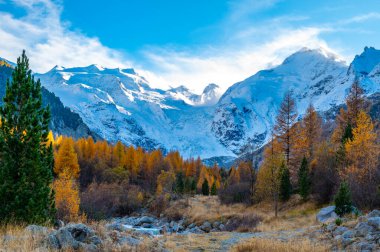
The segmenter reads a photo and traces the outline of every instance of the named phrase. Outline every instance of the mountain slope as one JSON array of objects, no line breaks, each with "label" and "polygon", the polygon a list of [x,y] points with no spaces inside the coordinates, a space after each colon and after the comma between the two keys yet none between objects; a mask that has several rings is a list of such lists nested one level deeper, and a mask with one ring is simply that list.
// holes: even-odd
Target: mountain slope
[{"label": "mountain slope", "polygon": [[183,86],[166,90],[151,88],[148,81],[131,69],[108,69],[95,65],[73,68],[56,67],[44,74],[38,75],[45,87],[60,97],[63,103],[81,116],[90,129],[111,142],[121,141],[127,144],[140,145],[147,149],[160,148],[166,150],[177,149],[186,157],[197,156],[211,160],[230,160],[238,155],[249,145],[260,147],[268,141],[278,107],[285,92],[291,91],[296,99],[300,119],[310,102],[321,112],[327,111],[342,104],[352,82],[358,78],[369,96],[380,90],[380,62],[379,51],[373,48],[367,48],[348,66],[335,55],[321,49],[313,50],[304,48],[290,56],[280,65],[271,69],[261,71],[243,81],[233,85],[218,99],[220,95],[219,87],[213,83],[207,86],[202,94],[196,95]]},{"label": "mountain slope", "polygon": [[[63,105],[60,99],[43,87],[42,88],[42,100],[44,106],[49,105],[51,110],[51,119],[49,127],[54,133],[62,135],[72,136],[76,138],[82,137],[86,137],[91,136],[96,139],[100,138],[90,130],[83,122],[81,118],[78,114],[74,113],[68,108]],[[10,62],[0,58],[0,98],[1,96],[0,104],[2,104],[2,98],[5,94],[6,84],[7,79],[11,77],[13,69],[14,64]],[[4,60],[7,64],[1,64]]]}]

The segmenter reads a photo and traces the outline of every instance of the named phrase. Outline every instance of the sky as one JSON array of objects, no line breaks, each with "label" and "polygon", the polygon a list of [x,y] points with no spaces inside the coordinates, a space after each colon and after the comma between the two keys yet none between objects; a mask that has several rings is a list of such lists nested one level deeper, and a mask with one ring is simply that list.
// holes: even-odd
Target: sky
[{"label": "sky", "polygon": [[56,65],[68,67],[98,64],[107,67],[132,67],[150,82],[151,86],[165,89],[184,85],[199,94],[208,83],[216,83],[224,89],[254,74],[258,71],[280,64],[285,58],[303,47],[321,48],[335,53],[349,64],[356,54],[360,54],[365,46],[380,47],[380,1],[376,0],[359,1],[355,0],[309,0],[305,1],[293,0],[125,0],[0,0],[0,56],[14,62],[25,48],[33,70],[40,73],[48,71]]}]

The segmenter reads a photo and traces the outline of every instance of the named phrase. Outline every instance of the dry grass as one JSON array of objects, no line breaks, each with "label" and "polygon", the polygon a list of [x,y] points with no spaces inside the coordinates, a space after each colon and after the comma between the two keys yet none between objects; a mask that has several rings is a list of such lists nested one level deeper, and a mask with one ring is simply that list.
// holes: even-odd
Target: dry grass
[{"label": "dry grass", "polygon": [[326,246],[322,244],[317,244],[313,243],[309,240],[293,240],[285,242],[280,241],[271,239],[259,239],[255,238],[243,243],[236,246],[231,250],[234,252],[248,252],[252,251],[269,252],[323,252],[331,250]]},{"label": "dry grass", "polygon": [[319,208],[312,202],[303,202],[296,194],[287,202],[281,205],[278,218],[274,217],[273,207],[271,202],[263,202],[248,207],[243,204],[239,204],[225,205],[221,204],[217,196],[196,196],[192,198],[179,200],[171,203],[170,207],[164,212],[167,217],[174,216],[178,217],[179,215],[185,217],[191,222],[199,225],[206,221],[225,221],[234,217],[242,217],[250,215],[254,216],[258,216],[263,220],[253,231],[261,231],[263,232],[272,231],[291,230],[316,225],[318,224],[315,219],[315,215]]},{"label": "dry grass", "polygon": [[5,226],[0,227],[0,252],[11,251],[40,251],[39,249],[42,237],[37,236],[33,236],[31,233],[25,232],[24,227],[20,226],[13,225]]},{"label": "dry grass", "polygon": [[221,247],[221,241],[226,240],[231,237],[229,233],[208,233],[210,234],[202,235],[193,234],[187,235],[169,235],[164,238],[165,242],[165,248],[170,251],[182,252],[189,251],[220,251]]}]

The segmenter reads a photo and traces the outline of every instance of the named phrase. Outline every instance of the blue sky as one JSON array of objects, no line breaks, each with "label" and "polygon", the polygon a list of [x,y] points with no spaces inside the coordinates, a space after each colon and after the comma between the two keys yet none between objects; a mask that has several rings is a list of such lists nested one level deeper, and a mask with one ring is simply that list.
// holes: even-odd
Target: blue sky
[{"label": "blue sky", "polygon": [[359,1],[355,0],[310,0],[306,1],[284,0],[195,0],[191,1],[185,0],[109,0],[105,1],[89,0],[0,0],[0,56],[14,61],[24,47],[30,57],[33,69],[38,72],[46,72],[56,64],[68,67],[95,63],[108,67],[133,67],[150,81],[152,86],[164,88],[171,86],[185,85],[197,92],[201,91],[205,85],[212,82],[226,88],[236,82],[244,79],[258,71],[280,63],[287,56],[303,47],[322,48],[334,52],[349,63],[355,55],[361,53],[365,45],[380,48],[380,0]]}]

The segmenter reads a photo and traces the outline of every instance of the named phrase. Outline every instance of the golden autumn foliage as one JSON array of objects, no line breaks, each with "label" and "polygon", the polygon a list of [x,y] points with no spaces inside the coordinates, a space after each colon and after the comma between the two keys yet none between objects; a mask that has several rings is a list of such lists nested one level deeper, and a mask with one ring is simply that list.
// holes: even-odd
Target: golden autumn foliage
[{"label": "golden autumn foliage", "polygon": [[53,187],[55,192],[55,202],[57,210],[58,217],[67,221],[77,220],[79,213],[79,207],[80,203],[78,186],[75,180],[66,176],[65,174],[61,174],[53,183]]},{"label": "golden autumn foliage", "polygon": [[77,155],[74,148],[74,140],[71,138],[64,138],[61,142],[59,146],[59,149],[56,155],[54,169],[55,174],[66,174],[66,177],[73,178],[77,179],[79,176],[79,167]]}]

